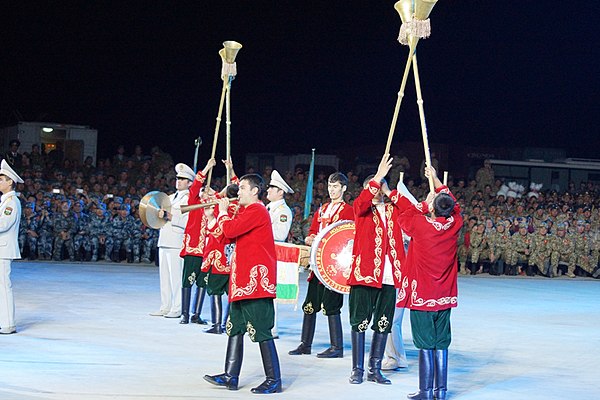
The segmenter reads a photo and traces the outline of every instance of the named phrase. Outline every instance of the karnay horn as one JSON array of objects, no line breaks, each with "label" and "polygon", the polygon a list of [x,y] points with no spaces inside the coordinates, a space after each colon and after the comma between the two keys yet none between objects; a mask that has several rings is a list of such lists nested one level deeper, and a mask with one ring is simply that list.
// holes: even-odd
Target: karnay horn
[{"label": "karnay horn", "polygon": [[[237,74],[237,67],[235,61],[237,54],[242,47],[241,43],[234,41],[225,41],[223,44],[224,48],[219,51],[222,62],[221,78],[223,82],[221,95],[214,134],[211,158],[215,158],[222,112],[226,97],[227,97],[227,144],[226,159],[230,159],[230,135],[229,98],[228,92],[229,92],[232,80]],[[206,188],[210,186],[212,175],[212,168],[208,174],[205,184]]]}]

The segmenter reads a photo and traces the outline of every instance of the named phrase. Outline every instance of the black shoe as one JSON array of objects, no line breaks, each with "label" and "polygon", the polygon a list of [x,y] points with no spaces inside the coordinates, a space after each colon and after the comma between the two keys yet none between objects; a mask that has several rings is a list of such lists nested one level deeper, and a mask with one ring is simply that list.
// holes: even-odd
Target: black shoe
[{"label": "black shoe", "polygon": [[359,384],[363,383],[364,369],[365,332],[357,332],[353,330],[351,331],[352,351],[352,372],[349,381],[352,384]]},{"label": "black shoe", "polygon": [[343,358],[343,335],[342,331],[341,318],[340,314],[336,315],[332,315],[328,316],[328,323],[329,327],[330,339],[331,346],[323,352],[317,354],[317,358]]},{"label": "black shoe", "polygon": [[383,356],[385,349],[387,338],[387,334],[380,333],[374,332],[372,340],[369,361],[369,370],[367,376],[367,380],[373,382],[380,384],[384,384],[388,385],[392,382],[384,376],[381,372],[381,367]]},{"label": "black shoe", "polygon": [[251,389],[251,392],[257,394],[263,394],[280,393],[282,390],[282,385],[279,361],[274,341],[272,339],[265,341],[259,343],[263,365],[266,377],[265,381],[257,387]]},{"label": "black shoe", "polygon": [[288,352],[289,355],[294,355],[311,354],[311,350],[315,329],[316,318],[316,314],[304,314],[301,337],[301,342],[299,346],[295,349]]},{"label": "black shoe", "polygon": [[210,376],[212,375],[204,375],[203,379],[214,385],[226,387],[228,390],[238,390],[238,383],[239,377],[235,377],[225,373],[222,374],[216,375]]},{"label": "black shoe", "polygon": [[214,325],[210,328],[203,331],[206,333],[217,334],[222,334],[223,332],[221,324],[212,324]]}]

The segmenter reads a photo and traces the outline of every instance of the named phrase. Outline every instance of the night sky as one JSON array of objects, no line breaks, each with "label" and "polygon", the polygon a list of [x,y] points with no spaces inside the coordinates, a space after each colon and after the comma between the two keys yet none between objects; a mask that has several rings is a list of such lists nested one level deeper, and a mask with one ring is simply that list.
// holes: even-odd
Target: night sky
[{"label": "night sky", "polygon": [[[99,130],[99,156],[113,155],[116,144],[125,143],[129,153],[138,142],[148,151],[155,143],[176,156],[192,160],[194,137],[202,136],[201,159],[210,153],[221,89],[219,52],[225,39],[244,44],[237,57],[238,74],[231,91],[233,158],[241,159],[246,152],[307,153],[314,146],[319,153],[334,153],[340,148],[375,144],[384,149],[408,51],[396,41],[401,23],[391,1],[374,0],[220,1],[96,1],[75,2],[39,2],[15,1],[3,6],[0,17],[0,125],[8,125],[18,120],[87,124]],[[430,142],[437,143],[461,142],[476,145],[566,147],[570,156],[594,157],[598,149],[599,96],[600,90],[598,27],[600,3],[592,1],[493,1],[439,0],[431,15],[432,37],[419,41],[418,58]],[[403,100],[395,140],[420,141],[420,128],[412,74]]]}]

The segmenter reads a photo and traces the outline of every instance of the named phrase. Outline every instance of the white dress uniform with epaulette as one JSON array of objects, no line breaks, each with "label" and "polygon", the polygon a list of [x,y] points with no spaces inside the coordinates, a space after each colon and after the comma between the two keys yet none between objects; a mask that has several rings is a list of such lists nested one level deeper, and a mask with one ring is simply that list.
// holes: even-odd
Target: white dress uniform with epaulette
[{"label": "white dress uniform with epaulette", "polygon": [[[285,199],[270,202],[267,206],[270,215],[274,237],[275,241],[284,242],[287,240],[293,219],[292,212],[289,206],[286,204]],[[274,186],[289,194],[294,193],[293,189],[287,184],[276,170],[273,170],[271,174],[271,178],[269,186]]]},{"label": "white dress uniform with epaulette", "polygon": [[[169,199],[171,203],[171,220],[166,222],[160,229],[159,234],[158,246],[159,252],[159,273],[161,297],[161,302],[160,311],[151,315],[163,315],[170,318],[180,318],[182,310],[182,297],[181,299],[182,288],[183,258],[180,257],[180,252],[183,244],[184,232],[188,218],[188,213],[181,213],[181,205],[187,205],[189,196],[189,190],[177,190],[174,194],[169,195]],[[177,177],[188,179],[191,183],[194,179],[195,175],[192,169],[184,164],[177,164],[176,169]]]},{"label": "white dress uniform with epaulette", "polygon": [[[5,190],[0,199],[0,334],[10,334],[16,332],[15,317],[15,308],[12,287],[12,283],[10,277],[12,260],[21,258],[18,242],[18,236],[21,213],[21,204],[11,186]],[[9,165],[5,160],[1,161],[0,174],[9,178],[15,183],[23,183],[23,181]]]},{"label": "white dress uniform with epaulette", "polygon": [[[270,216],[274,239],[277,242],[283,242],[287,241],[293,218],[291,210],[284,199],[271,201],[267,206]],[[293,189],[288,185],[277,171],[273,170],[271,174],[271,179],[268,186],[274,186],[289,194],[294,193]],[[277,311],[277,303],[274,303],[274,309],[275,313],[274,320],[274,326],[272,330],[272,334],[276,339],[278,336]]]}]

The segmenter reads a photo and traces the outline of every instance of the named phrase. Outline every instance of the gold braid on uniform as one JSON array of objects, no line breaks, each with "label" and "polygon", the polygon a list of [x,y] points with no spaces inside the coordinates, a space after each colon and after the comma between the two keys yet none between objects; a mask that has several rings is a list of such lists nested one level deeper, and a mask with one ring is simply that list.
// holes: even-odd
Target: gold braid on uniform
[{"label": "gold braid on uniform", "polygon": [[250,321],[248,321],[247,324],[246,328],[250,338],[253,342],[255,340],[256,330]]},{"label": "gold braid on uniform", "polygon": [[390,323],[387,317],[388,316],[383,315],[382,316],[378,322],[377,324],[379,329],[379,332],[382,333],[386,330]]},{"label": "gold braid on uniform", "polygon": [[314,313],[314,309],[312,305],[312,302],[308,302],[303,308],[303,312],[304,310],[305,314],[312,314]]}]

